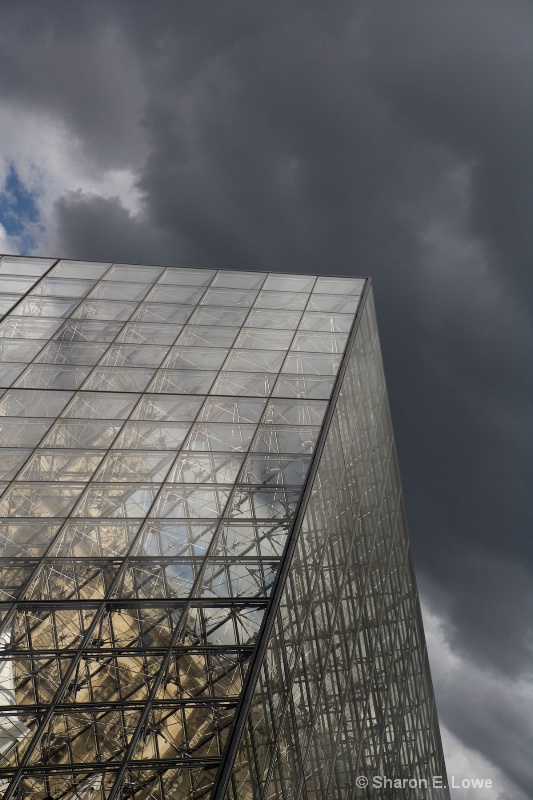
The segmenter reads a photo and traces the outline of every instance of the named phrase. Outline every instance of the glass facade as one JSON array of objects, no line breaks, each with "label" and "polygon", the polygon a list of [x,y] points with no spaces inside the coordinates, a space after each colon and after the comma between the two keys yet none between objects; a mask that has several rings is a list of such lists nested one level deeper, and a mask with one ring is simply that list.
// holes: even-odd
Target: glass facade
[{"label": "glass facade", "polygon": [[[370,287],[364,279],[236,272],[4,257],[0,261],[0,740],[0,788],[5,799],[63,800],[223,800],[419,797],[408,781],[445,775],[415,582],[412,572]],[[374,775],[404,781],[402,788],[372,788]],[[448,798],[447,790],[426,789],[423,797]],[[358,787],[356,777],[369,779],[370,788]]]}]

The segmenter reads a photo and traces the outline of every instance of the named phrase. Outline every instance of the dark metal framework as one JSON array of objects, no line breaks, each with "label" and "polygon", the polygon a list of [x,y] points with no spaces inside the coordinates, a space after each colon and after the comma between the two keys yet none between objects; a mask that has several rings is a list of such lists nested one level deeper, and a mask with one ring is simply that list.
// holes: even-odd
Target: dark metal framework
[{"label": "dark metal framework", "polygon": [[[444,771],[415,586],[411,571],[369,283],[362,279],[200,270],[3,257],[0,261],[0,498],[0,787],[4,797],[34,800],[168,800],[351,797],[355,767],[368,774],[386,764],[396,774]],[[370,747],[355,720],[365,720],[371,702],[380,739]],[[412,744],[415,730],[424,746]]]}]

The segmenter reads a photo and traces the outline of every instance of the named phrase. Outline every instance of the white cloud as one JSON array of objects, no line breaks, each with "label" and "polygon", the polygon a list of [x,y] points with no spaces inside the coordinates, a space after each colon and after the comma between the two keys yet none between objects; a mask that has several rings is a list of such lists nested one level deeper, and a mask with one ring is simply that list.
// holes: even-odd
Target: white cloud
[{"label": "white cloud", "polygon": [[[452,733],[445,726],[441,725],[441,732],[449,782],[459,787],[451,789],[451,800],[528,800],[525,794],[511,784],[499,769],[477,752],[467,747]],[[492,781],[492,788],[463,788],[462,782],[469,779],[488,779]]]},{"label": "white cloud", "polygon": [[8,235],[3,225],[0,222],[0,254],[4,253],[6,254],[10,253],[14,254],[18,254],[17,245],[13,238]]},{"label": "white cloud", "polygon": [[[129,169],[102,169],[86,156],[83,144],[73,136],[65,124],[59,120],[14,104],[4,104],[0,110],[0,128],[3,132],[0,153],[0,186],[4,186],[10,164],[14,166],[21,181],[26,189],[32,193],[40,214],[40,228],[33,231],[36,242],[34,252],[50,255],[59,254],[60,244],[54,228],[54,205],[56,200],[67,192],[81,191],[89,195],[119,198],[123,207],[134,214],[139,210],[141,202],[140,195],[134,184],[136,179],[135,173]],[[12,248],[17,245],[12,238],[6,244]]]},{"label": "white cloud", "polygon": [[[526,796],[500,768],[497,763],[500,751],[504,763],[511,764],[517,775],[526,775],[530,768],[530,751],[533,734],[531,723],[533,716],[533,683],[527,680],[509,681],[500,675],[480,669],[452,651],[448,641],[449,630],[446,621],[429,608],[422,598],[422,608],[425,632],[439,714],[448,778],[460,786],[464,778],[492,779],[492,788],[458,788],[451,791],[452,800],[529,800]],[[482,742],[484,733],[486,740],[485,752],[494,753],[492,760],[464,742],[469,738]]]}]

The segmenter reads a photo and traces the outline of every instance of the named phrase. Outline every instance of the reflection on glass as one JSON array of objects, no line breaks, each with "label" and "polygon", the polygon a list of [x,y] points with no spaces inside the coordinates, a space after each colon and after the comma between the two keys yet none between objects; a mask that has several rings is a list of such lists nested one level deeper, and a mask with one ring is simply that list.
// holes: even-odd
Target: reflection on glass
[{"label": "reflection on glass", "polygon": [[40,277],[53,265],[54,261],[50,259],[28,258],[13,256],[2,256],[0,259],[0,273],[12,275],[25,275],[29,276]]}]

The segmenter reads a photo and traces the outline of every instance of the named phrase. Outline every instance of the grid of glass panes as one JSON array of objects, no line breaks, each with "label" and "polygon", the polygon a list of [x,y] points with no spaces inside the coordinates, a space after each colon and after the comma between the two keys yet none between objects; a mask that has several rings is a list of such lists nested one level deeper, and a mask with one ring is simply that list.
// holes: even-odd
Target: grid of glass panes
[{"label": "grid of glass panes", "polygon": [[[20,300],[23,296],[30,292],[43,275],[48,271],[55,262],[50,259],[42,259],[34,258],[26,259],[14,256],[2,256],[0,260],[0,318],[10,311]],[[18,361],[16,345],[9,347],[9,343],[5,343],[1,352],[0,365],[5,360],[9,362]]]},{"label": "grid of glass panes", "polygon": [[[421,789],[409,788],[409,778],[429,781],[422,795],[430,800],[449,799],[449,790],[432,788],[434,775],[447,783],[415,582],[410,562],[397,465],[371,293],[365,303],[313,483],[285,585],[246,720],[225,800],[352,800],[379,797],[410,799],[419,798]],[[377,790],[372,784],[375,775],[406,781],[404,788]],[[368,779],[368,787],[358,787],[356,777]]]},{"label": "grid of glass panes", "polygon": [[[364,280],[72,262],[39,264],[48,271],[31,285],[0,323],[0,442],[2,446],[0,514],[1,623],[0,632],[0,784],[6,798],[109,800],[119,797],[198,798],[209,793],[280,562],[363,286]],[[0,263],[1,275],[31,274],[33,260],[8,258]]]}]

